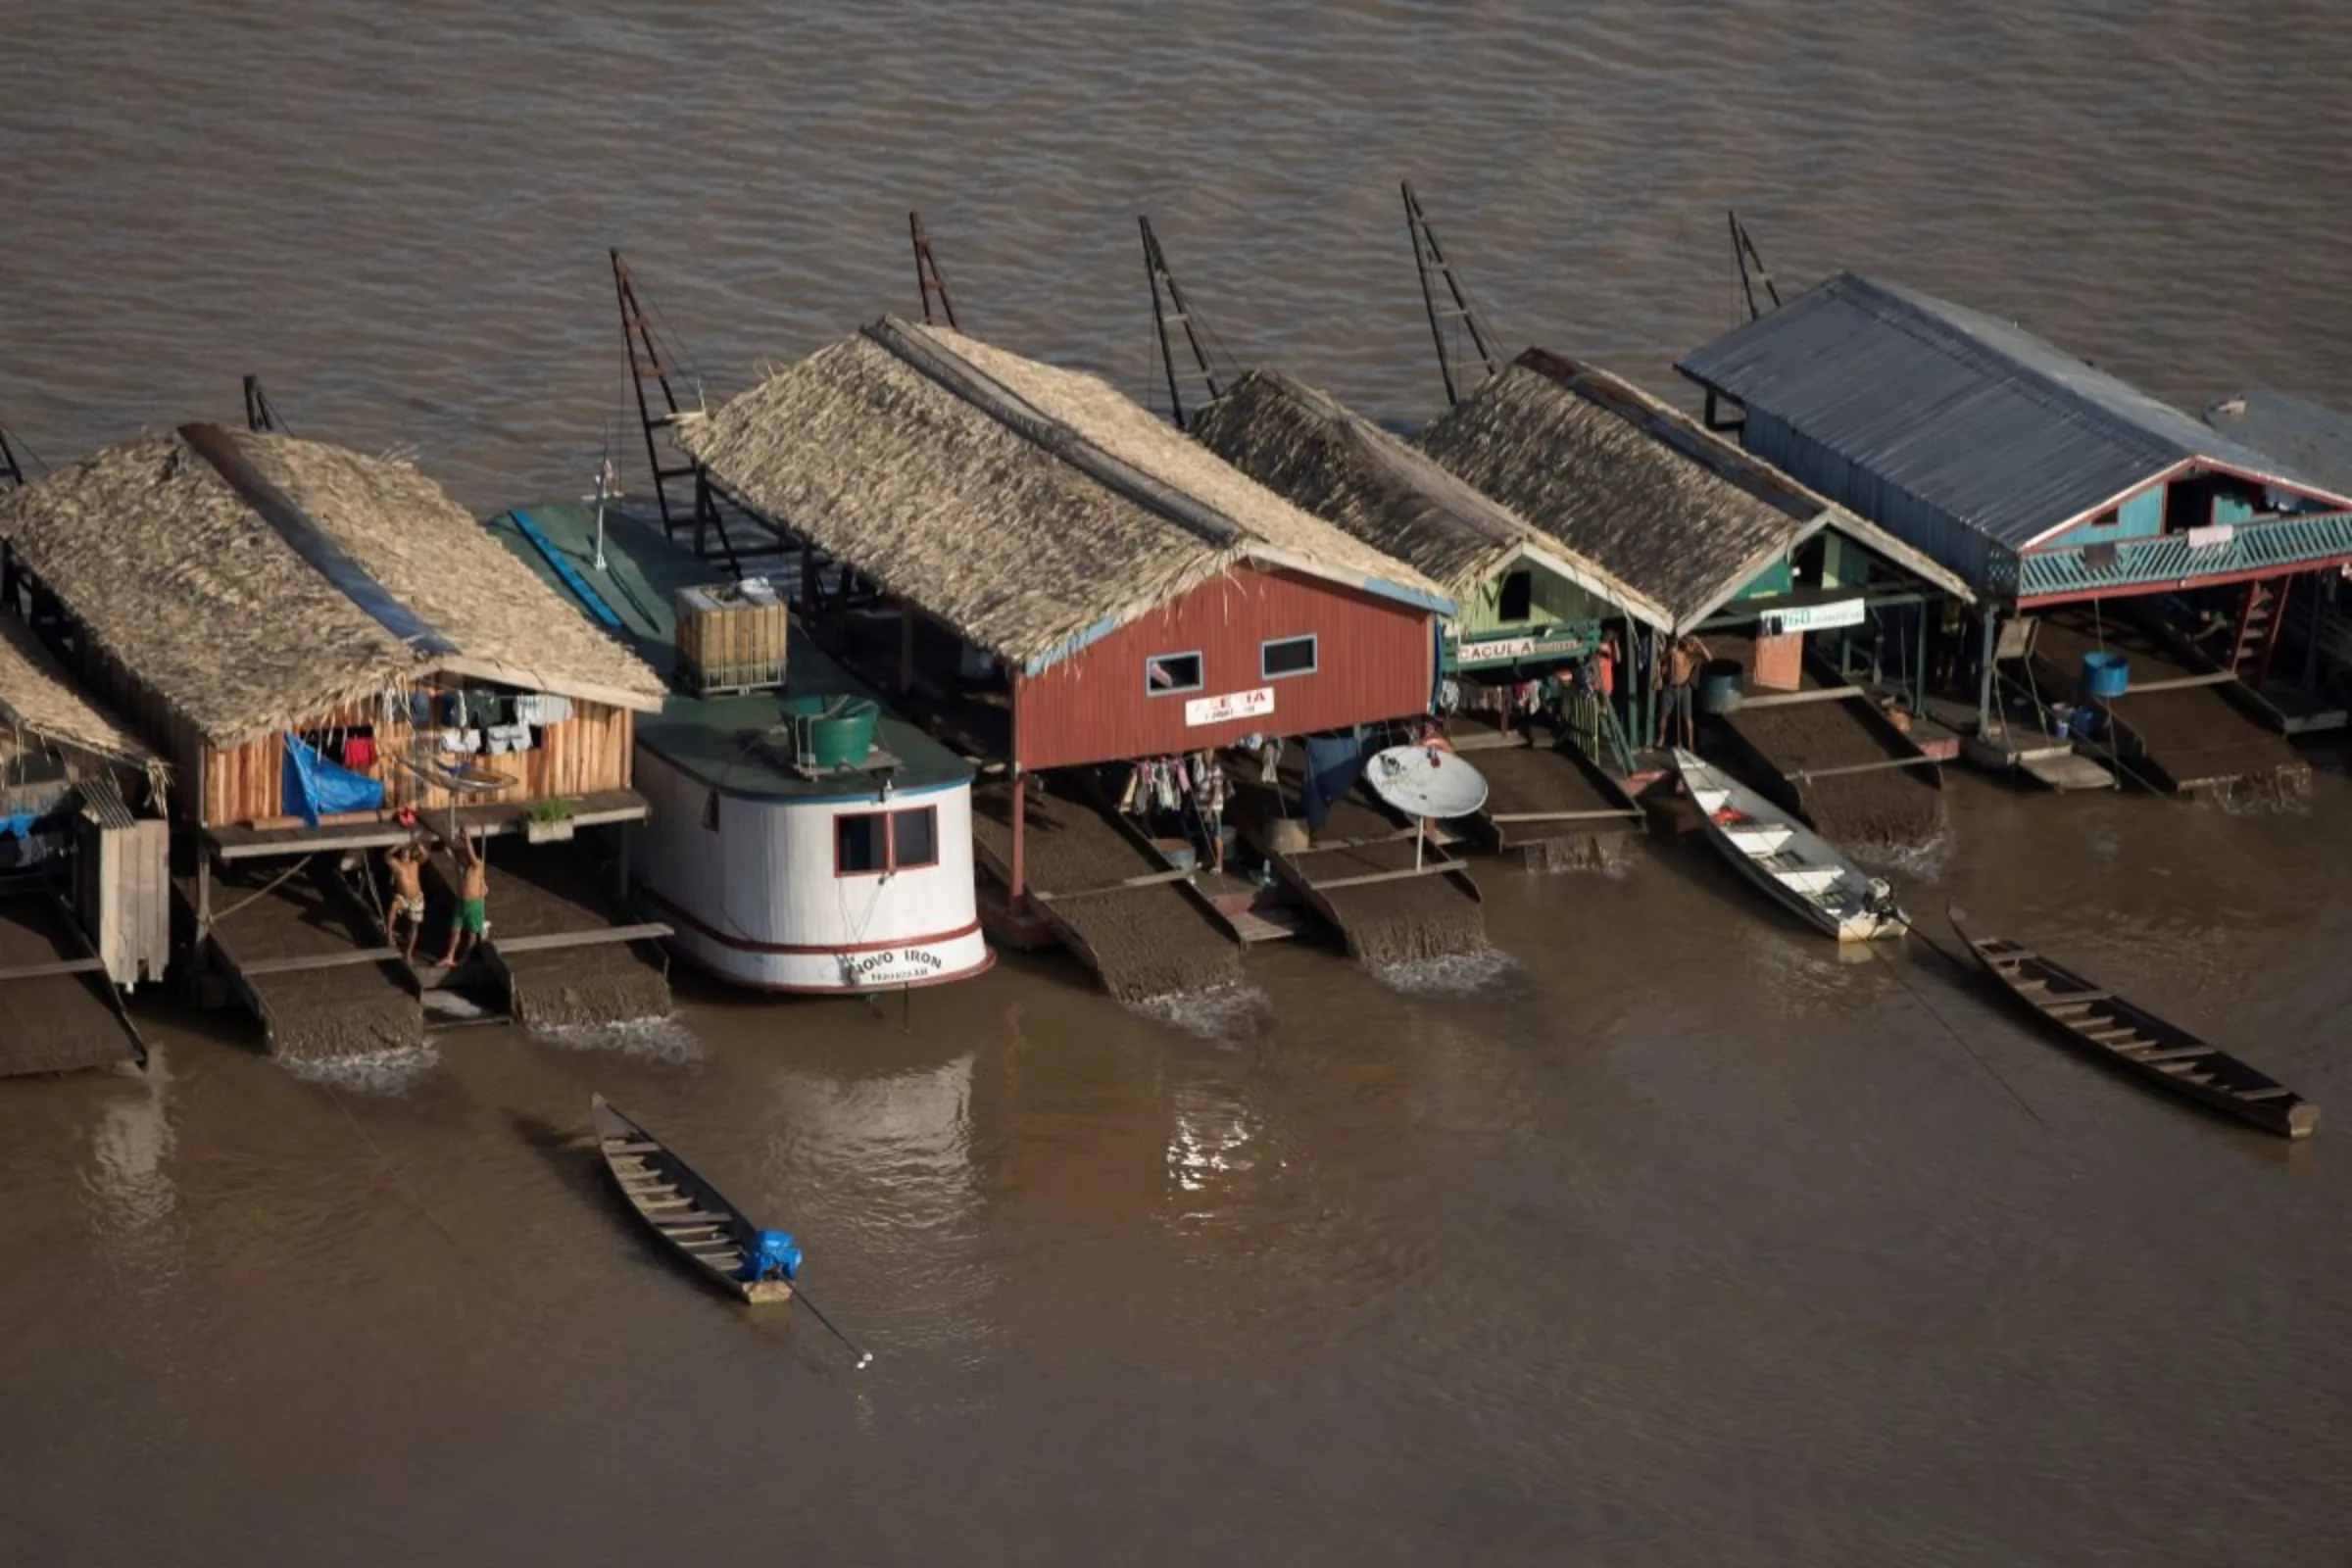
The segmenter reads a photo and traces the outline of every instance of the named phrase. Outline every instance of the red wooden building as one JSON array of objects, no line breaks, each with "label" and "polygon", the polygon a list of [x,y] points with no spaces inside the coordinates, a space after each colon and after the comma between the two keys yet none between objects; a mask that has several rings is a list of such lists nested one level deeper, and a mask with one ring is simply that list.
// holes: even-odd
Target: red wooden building
[{"label": "red wooden building", "polygon": [[897,604],[899,685],[919,688],[952,660],[965,675],[984,665],[1002,673],[1004,720],[988,742],[1018,773],[1215,749],[1251,733],[1298,735],[1426,712],[1437,677],[1438,620],[1453,607],[1431,580],[1261,487],[1096,377],[1028,361],[949,330],[887,319],[804,361],[678,433],[682,445],[729,489],[804,543],[804,606],[866,583]]}]

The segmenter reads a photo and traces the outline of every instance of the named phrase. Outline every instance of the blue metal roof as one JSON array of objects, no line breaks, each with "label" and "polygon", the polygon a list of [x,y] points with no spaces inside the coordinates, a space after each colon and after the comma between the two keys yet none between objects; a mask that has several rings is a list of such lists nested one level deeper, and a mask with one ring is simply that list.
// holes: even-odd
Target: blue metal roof
[{"label": "blue metal roof", "polygon": [[2009,322],[1907,289],[1844,273],[1695,351],[1677,365],[1691,379],[1782,423],[1980,534],[2014,550],[2116,499],[2184,461],[2200,461],[2344,503],[2352,500],[2283,461],[2237,442]]},{"label": "blue metal roof", "polygon": [[2352,492],[2352,416],[2280,391],[2253,390],[2215,400],[2205,408],[2205,422],[2230,438],[2251,447],[2338,492]]}]

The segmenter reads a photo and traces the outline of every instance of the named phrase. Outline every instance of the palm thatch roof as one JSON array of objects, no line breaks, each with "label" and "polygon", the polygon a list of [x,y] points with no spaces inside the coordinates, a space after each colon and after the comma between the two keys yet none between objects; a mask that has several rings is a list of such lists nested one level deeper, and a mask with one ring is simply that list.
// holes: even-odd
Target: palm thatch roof
[{"label": "palm thatch roof", "polygon": [[192,424],[174,434],[110,449],[0,497],[0,537],[68,610],[96,648],[168,704],[215,747],[235,747],[347,701],[439,673],[466,675],[646,710],[659,709],[665,685],[640,659],[579,616],[437,485],[407,464],[276,434],[232,434]]},{"label": "palm thatch roof", "polygon": [[1959,578],[1621,377],[1533,348],[1422,432],[1421,447],[1448,470],[1515,510],[1537,528],[1595,561],[1670,610],[1677,629],[1692,627],[1809,537],[1832,525],[1947,591],[1974,598]]},{"label": "palm thatch roof", "polygon": [[1672,617],[1662,606],[1592,560],[1535,528],[1514,512],[1456,477],[1416,448],[1283,371],[1251,370],[1194,420],[1194,436],[1236,467],[1372,547],[1421,569],[1458,603],[1469,600],[1484,585],[1523,563],[1534,563],[1653,625],[1668,625]]},{"label": "palm thatch roof", "polygon": [[113,761],[143,767],[155,760],[146,746],[70,682],[66,674],[22,621],[0,612],[0,729],[19,731],[51,746],[75,750]]},{"label": "palm thatch roof", "polygon": [[1453,607],[1434,581],[1262,488],[1095,376],[1032,363],[951,330],[885,319],[783,371],[716,411],[679,426],[680,443],[733,492],[980,648],[1033,672],[1240,564],[1289,571],[1445,613]]}]

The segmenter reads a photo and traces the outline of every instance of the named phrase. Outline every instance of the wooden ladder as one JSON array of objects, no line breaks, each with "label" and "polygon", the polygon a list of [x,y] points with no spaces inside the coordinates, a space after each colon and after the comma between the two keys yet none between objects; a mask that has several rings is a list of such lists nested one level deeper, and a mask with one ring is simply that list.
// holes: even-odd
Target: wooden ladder
[{"label": "wooden ladder", "polygon": [[2247,686],[2259,689],[2266,680],[2284,625],[2284,613],[2293,579],[2291,575],[2281,575],[2276,579],[2250,581],[2237,625],[2230,669]]}]

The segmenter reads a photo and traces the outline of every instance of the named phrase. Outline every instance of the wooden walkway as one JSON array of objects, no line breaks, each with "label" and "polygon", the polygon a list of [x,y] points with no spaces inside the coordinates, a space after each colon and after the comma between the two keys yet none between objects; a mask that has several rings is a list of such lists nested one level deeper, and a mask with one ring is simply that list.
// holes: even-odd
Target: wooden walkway
[{"label": "wooden walkway", "polygon": [[[384,946],[381,927],[370,929],[321,861],[232,866],[212,885],[213,954],[231,987],[263,1024],[267,1048],[274,1054],[302,1058],[326,1058],[422,1047],[425,1030],[422,1003],[396,950]],[[175,886],[192,909],[193,891],[184,881]]]}]

